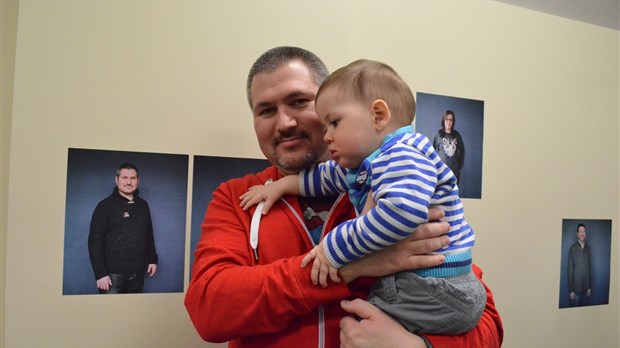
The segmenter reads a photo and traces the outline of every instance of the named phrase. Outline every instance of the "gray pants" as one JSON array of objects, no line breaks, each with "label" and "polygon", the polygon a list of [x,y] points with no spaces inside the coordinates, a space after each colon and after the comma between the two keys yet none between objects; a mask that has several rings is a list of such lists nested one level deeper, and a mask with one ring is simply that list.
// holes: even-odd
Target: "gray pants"
[{"label": "gray pants", "polygon": [[376,306],[399,321],[405,328],[414,333],[424,333],[450,335],[457,335],[468,331],[474,328],[481,317],[486,304],[486,292],[482,284],[471,271],[467,274],[445,278],[422,277],[412,272],[401,272],[384,277],[376,282],[369,295],[369,301]]}]

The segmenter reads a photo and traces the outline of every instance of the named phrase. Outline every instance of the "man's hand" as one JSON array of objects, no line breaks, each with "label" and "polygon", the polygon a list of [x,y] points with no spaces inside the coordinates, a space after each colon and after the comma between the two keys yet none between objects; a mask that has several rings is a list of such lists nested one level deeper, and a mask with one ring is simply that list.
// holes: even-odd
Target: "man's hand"
[{"label": "man's hand", "polygon": [[101,278],[96,281],[97,288],[103,291],[109,291],[112,284],[110,277],[109,278],[109,275]]},{"label": "man's hand", "polygon": [[150,277],[154,276],[157,270],[157,265],[155,264],[149,264],[147,269],[147,273],[149,276]]},{"label": "man's hand", "polygon": [[409,332],[395,320],[370,303],[360,299],[356,299],[352,301],[341,301],[341,307],[346,311],[355,317],[345,316],[340,322],[340,346],[343,348],[363,348],[386,347],[403,348],[407,347],[414,348],[424,348],[427,346],[421,338]]},{"label": "man's hand", "polygon": [[[379,277],[402,271],[432,267],[442,264],[446,260],[442,254],[428,254],[449,244],[449,238],[445,234],[449,231],[450,225],[446,222],[430,222],[419,226],[411,235],[388,248],[367,255],[340,268],[339,273],[347,284],[359,277]],[[441,219],[444,215],[443,211],[432,207],[429,211],[429,222]]]}]

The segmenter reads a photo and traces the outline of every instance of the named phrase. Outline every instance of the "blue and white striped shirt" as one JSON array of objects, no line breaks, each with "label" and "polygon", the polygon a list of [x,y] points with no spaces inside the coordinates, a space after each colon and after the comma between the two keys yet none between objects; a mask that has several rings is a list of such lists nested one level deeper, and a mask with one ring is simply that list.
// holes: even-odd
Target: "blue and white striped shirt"
[{"label": "blue and white striped shirt", "polygon": [[448,246],[434,252],[446,255],[446,262],[440,266],[415,272],[423,276],[445,277],[466,273],[471,269],[471,249],[474,244],[474,232],[464,219],[463,206],[458,194],[456,178],[452,172],[441,160],[429,140],[422,134],[414,133],[412,125],[401,128],[387,136],[379,149],[363,161],[359,168],[349,169],[340,167],[333,161],[322,163],[300,174],[300,193],[305,196],[326,196],[348,191],[351,200],[359,214],[363,209],[368,193],[376,205],[365,214],[340,224],[324,238],[323,248],[330,262],[334,267],[340,267],[365,255],[392,245],[410,235],[419,225],[428,221],[428,207],[437,207],[445,211],[444,221],[448,222],[451,227],[448,234],[450,241]]}]

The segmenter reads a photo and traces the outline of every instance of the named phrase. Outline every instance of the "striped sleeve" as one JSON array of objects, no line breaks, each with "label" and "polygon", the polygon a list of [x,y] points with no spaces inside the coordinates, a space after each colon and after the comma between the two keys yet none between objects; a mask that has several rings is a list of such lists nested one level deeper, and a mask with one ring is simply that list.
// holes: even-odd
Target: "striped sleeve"
[{"label": "striped sleeve", "polygon": [[346,169],[341,167],[334,161],[329,161],[317,164],[309,169],[300,172],[299,176],[300,194],[307,197],[319,197],[335,195],[347,191],[346,176]]},{"label": "striped sleeve", "polygon": [[426,222],[428,218],[428,208],[437,184],[437,168],[424,154],[402,143],[394,146],[375,158],[372,164],[372,176],[371,197],[376,205],[368,213],[339,225],[326,236],[323,248],[331,264],[336,268],[372,252],[385,248],[403,239],[409,235],[421,224]]}]

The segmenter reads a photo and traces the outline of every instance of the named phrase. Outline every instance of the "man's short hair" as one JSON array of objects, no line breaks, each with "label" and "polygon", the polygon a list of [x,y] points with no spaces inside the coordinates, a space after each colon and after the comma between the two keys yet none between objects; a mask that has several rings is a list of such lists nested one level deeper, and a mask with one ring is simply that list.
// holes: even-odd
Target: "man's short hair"
[{"label": "man's short hair", "polygon": [[323,81],[329,75],[329,71],[321,59],[313,53],[302,48],[289,46],[279,46],[271,49],[263,53],[255,62],[252,66],[248,74],[246,88],[247,98],[250,106],[252,109],[251,87],[254,76],[260,73],[269,73],[274,71],[283,65],[291,61],[298,60],[305,64],[309,69],[313,76],[315,82],[319,87]]},{"label": "man's short hair", "polygon": [[134,164],[127,162],[122,164],[117,168],[116,173],[117,178],[119,176],[122,169],[126,169],[135,170],[138,177],[139,177],[139,172],[137,168]]},{"label": "man's short hair", "polygon": [[578,232],[580,227],[584,227],[584,229],[587,229],[585,224],[583,223],[579,223],[577,227],[577,232]]}]

